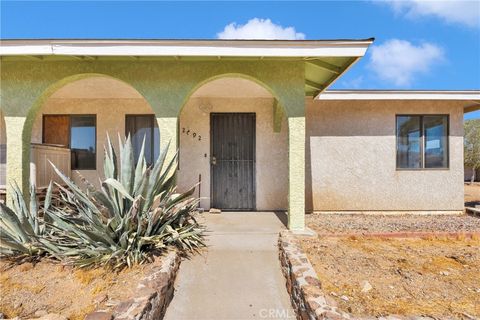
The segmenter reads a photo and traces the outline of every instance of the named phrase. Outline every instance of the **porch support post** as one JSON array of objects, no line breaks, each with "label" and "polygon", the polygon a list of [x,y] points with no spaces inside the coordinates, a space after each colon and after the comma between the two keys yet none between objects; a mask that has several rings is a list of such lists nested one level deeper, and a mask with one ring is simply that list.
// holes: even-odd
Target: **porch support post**
[{"label": "porch support post", "polygon": [[178,147],[178,117],[157,117],[157,122],[159,127],[160,133],[160,145],[163,149],[169,142],[170,144],[167,154],[166,161],[167,164],[174,157],[177,151]]},{"label": "porch support post", "polygon": [[288,213],[288,228],[293,231],[302,231],[305,227],[305,115],[302,116],[288,117],[289,147],[288,157],[289,175],[289,196],[288,202],[289,206]]},{"label": "porch support post", "polygon": [[12,205],[13,191],[11,185],[15,182],[24,193],[25,196],[27,191],[28,193],[29,169],[30,162],[29,155],[30,141],[23,141],[23,131],[26,118],[21,116],[5,116],[4,118],[6,127],[7,145],[6,170],[6,179],[7,203]]}]

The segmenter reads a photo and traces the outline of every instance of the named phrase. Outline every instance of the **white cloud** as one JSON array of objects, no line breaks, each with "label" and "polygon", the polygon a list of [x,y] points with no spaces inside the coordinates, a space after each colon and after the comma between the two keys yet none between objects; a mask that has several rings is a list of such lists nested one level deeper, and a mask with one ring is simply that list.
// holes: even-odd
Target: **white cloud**
[{"label": "white cloud", "polygon": [[294,27],[284,27],[274,23],[269,19],[265,19],[253,18],[243,25],[238,24],[234,22],[227,25],[222,32],[217,33],[217,37],[220,39],[268,39],[297,40],[301,40],[305,39],[305,34],[297,32]]},{"label": "white cloud", "polygon": [[428,0],[390,0],[383,2],[380,2],[390,4],[396,13],[403,14],[408,17],[413,18],[432,15],[442,19],[450,23],[457,23],[466,25],[472,27],[480,26],[480,2],[477,0],[464,1],[452,0],[442,0],[438,1]]},{"label": "white cloud", "polygon": [[373,72],[382,80],[390,82],[397,86],[410,86],[417,76],[429,73],[433,66],[445,60],[443,49],[435,44],[429,43],[422,43],[417,46],[408,41],[396,39],[391,39],[382,44],[370,47],[370,59],[368,65]]}]

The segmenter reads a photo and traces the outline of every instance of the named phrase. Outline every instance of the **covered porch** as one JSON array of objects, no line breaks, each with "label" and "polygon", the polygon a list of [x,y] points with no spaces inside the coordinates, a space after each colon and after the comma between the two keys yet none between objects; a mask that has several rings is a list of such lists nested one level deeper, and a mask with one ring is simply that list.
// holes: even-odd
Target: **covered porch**
[{"label": "covered porch", "polygon": [[[120,41],[2,41],[0,51],[2,58],[2,111],[5,122],[4,183],[8,197],[10,193],[9,182],[15,181],[23,190],[27,189],[30,180],[40,186],[53,177],[45,165],[49,160],[60,166],[80,185],[87,181],[95,186],[103,172],[103,145],[108,134],[115,142],[117,135],[133,134],[138,143],[146,135],[152,162],[160,147],[170,143],[168,158],[172,158],[179,148],[180,167],[178,173],[179,188],[189,187],[200,181],[198,194],[202,199],[201,207],[211,207],[214,155],[210,153],[211,115],[217,113],[255,113],[255,155],[251,187],[255,189],[257,195],[248,210],[288,210],[288,227],[293,230],[303,230],[305,209],[305,96],[316,96],[364,54],[372,39],[346,41]],[[197,136],[208,137],[199,144]]]}]

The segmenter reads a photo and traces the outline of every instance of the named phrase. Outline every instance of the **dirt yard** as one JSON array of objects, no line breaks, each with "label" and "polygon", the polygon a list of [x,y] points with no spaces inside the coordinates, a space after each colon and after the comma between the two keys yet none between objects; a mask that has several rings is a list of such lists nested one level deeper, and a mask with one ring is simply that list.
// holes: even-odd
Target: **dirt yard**
[{"label": "dirt yard", "polygon": [[378,316],[390,314],[428,316],[444,319],[480,319],[480,240],[476,236],[472,239],[388,239],[353,237],[330,238],[302,238],[302,245],[321,281],[323,290],[337,301],[341,309],[358,316]]},{"label": "dirt yard", "polygon": [[[395,314],[410,316],[428,316],[441,319],[480,319],[480,217],[467,215],[449,216],[421,215],[332,215],[312,214],[306,216],[307,226],[322,236],[315,238],[301,238],[302,246],[321,280],[324,292],[336,300],[340,308],[357,316],[381,316]],[[465,202],[471,205],[480,205],[480,184],[471,185],[465,184]],[[406,234],[423,233],[423,238],[375,238],[368,235],[385,233]],[[447,239],[442,233],[456,233],[460,233]],[[465,237],[462,233],[470,233],[471,237]]]},{"label": "dirt yard", "polygon": [[61,314],[72,320],[84,318],[85,314],[94,310],[122,300],[131,295],[136,288],[139,280],[153,268],[158,267],[162,259],[158,259],[153,263],[139,266],[116,273],[104,269],[80,270],[65,266],[46,260],[36,264],[26,263],[11,267],[4,261],[0,261],[0,290],[1,294],[0,305],[0,312],[9,318],[17,316],[24,318],[36,318],[35,313],[45,312]]}]

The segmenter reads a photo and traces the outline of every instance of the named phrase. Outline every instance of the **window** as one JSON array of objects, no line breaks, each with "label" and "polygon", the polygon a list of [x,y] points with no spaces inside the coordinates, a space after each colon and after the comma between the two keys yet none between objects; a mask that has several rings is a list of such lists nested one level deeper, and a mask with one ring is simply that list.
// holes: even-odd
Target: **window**
[{"label": "window", "polygon": [[397,153],[397,168],[402,169],[423,169],[448,168],[448,115],[398,115],[396,119]]},{"label": "window", "polygon": [[72,163],[71,165],[72,169],[83,170],[96,170],[96,121],[95,116],[71,116],[70,137],[70,143]]},{"label": "window", "polygon": [[44,115],[43,122],[43,143],[64,146],[71,149],[71,168],[74,170],[96,170],[96,116],[92,115]]},{"label": "window", "polygon": [[144,153],[147,164],[152,165],[159,156],[160,134],[158,126],[154,115],[126,115],[126,135],[131,135],[132,144],[136,161],[138,161],[139,156],[143,140],[145,139],[145,148]]}]

